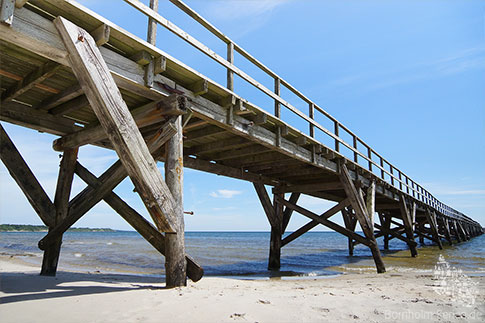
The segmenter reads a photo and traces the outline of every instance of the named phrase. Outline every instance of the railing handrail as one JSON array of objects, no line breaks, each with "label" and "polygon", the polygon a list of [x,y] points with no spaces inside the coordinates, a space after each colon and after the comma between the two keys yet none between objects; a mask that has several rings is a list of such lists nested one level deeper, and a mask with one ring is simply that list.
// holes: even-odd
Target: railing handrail
[{"label": "railing handrail", "polygon": [[[373,174],[389,184],[386,175],[389,177],[391,185],[396,189],[411,196],[416,199],[437,210],[447,217],[477,224],[473,220],[456,210],[439,201],[429,192],[392,164],[349,129],[285,80],[254,57],[182,1],[178,0],[168,0],[210,32],[228,45],[228,57],[233,57],[234,50],[275,80],[279,87],[273,92],[234,65],[233,58],[229,60],[224,58],[168,20],[137,0],[123,0],[193,46],[226,68],[228,73],[234,73],[275,100],[276,105],[282,105],[309,123],[310,129],[316,128],[335,140],[335,149],[329,148],[340,155],[339,148],[341,144],[354,154],[354,162],[358,164],[359,157],[367,161],[369,171],[373,173],[374,166],[381,172],[380,176]],[[310,110],[314,109],[334,123],[334,134],[314,120],[313,111],[311,118],[281,97],[279,89],[280,84],[311,106]],[[348,143],[339,136],[339,129],[343,130],[353,138],[353,146]],[[358,150],[358,142],[367,149],[367,155]],[[233,92],[233,84],[228,78],[228,88]],[[312,129],[309,137],[316,140]],[[379,159],[379,163],[372,159],[372,154]],[[275,117],[281,118],[280,114]],[[385,168],[386,164],[390,170]],[[393,170],[397,171],[396,175]]]}]

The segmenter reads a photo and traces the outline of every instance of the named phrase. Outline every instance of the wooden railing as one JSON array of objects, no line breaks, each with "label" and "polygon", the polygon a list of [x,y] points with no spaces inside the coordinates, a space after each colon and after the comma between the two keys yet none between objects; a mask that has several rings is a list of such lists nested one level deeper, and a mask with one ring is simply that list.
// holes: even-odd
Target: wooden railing
[{"label": "wooden railing", "polygon": [[[309,127],[309,137],[315,141],[315,129],[334,140],[334,148],[330,148],[339,156],[346,158],[341,152],[341,147],[347,148],[353,155],[353,162],[370,171],[376,176],[393,187],[435,209],[443,215],[455,219],[472,223],[477,223],[458,211],[442,203],[420,185],[378,153],[348,128],[282,78],[251,55],[196,12],[180,0],[168,0],[227,45],[227,57],[224,58],[149,7],[137,0],[123,0],[146,15],[149,19],[164,27],[224,67],[227,71],[227,82],[226,86],[229,91],[234,92],[234,73],[273,99],[275,103],[274,116],[281,119],[281,105],[308,123]],[[235,51],[269,76],[274,79],[274,90],[269,89],[239,68],[234,63],[234,55]],[[308,105],[308,115],[297,108],[281,97],[281,89],[282,85]],[[333,131],[327,129],[315,121],[316,117],[316,112],[326,118],[333,123],[334,127]],[[352,138],[352,143],[346,142],[342,137],[345,133]],[[358,164],[360,158],[364,161],[365,166]],[[156,4],[158,0],[151,0],[151,5]]]}]

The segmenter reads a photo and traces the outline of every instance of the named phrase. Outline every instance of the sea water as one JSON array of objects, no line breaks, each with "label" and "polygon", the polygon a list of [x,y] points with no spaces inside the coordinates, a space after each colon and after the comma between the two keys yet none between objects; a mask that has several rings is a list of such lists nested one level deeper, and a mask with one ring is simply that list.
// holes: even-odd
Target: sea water
[{"label": "sea water", "polygon": [[[348,255],[348,238],[334,232],[309,232],[284,247],[282,251],[280,271],[267,271],[270,232],[186,232],[186,251],[204,268],[206,276],[237,276],[241,278],[264,278],[277,276],[288,277],[308,277],[325,276],[357,271],[376,272],[369,248],[361,245],[356,245],[353,257]],[[64,236],[59,265],[59,270],[150,275],[164,275],[164,258],[136,232],[116,231],[114,232],[67,232]],[[441,251],[437,246],[429,244],[418,246],[418,257],[412,258],[406,244],[398,240],[390,240],[390,250],[381,252],[388,271],[406,271],[411,270],[432,271],[441,254],[453,266],[473,275],[485,275],[485,235],[450,247],[444,242],[445,247]],[[37,243],[47,233],[43,232],[0,232],[0,254],[16,257],[33,264],[40,265],[42,258],[42,251],[38,249]],[[382,248],[382,240],[378,238],[378,243]]]}]

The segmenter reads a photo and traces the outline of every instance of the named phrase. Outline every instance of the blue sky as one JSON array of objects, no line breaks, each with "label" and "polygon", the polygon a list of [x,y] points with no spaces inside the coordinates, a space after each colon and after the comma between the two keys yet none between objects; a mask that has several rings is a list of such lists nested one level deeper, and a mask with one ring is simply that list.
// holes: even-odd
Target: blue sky
[{"label": "blue sky", "polygon": [[[231,0],[195,0],[187,3],[250,53],[346,125],[390,161],[442,201],[485,224],[485,1],[409,1]],[[251,183],[185,169],[185,209],[196,213],[185,218],[187,230],[269,230],[269,226]],[[58,154],[50,148],[54,137],[2,123],[50,196],[54,195],[59,159]],[[225,83],[225,70],[159,26],[157,44],[161,49],[221,84]],[[0,164],[0,223],[41,223],[4,167]],[[84,0],[85,5],[141,38],[146,38],[146,18],[120,0],[102,1]],[[160,13],[224,57],[225,45],[207,32],[167,1],[161,1]],[[101,203],[78,222],[75,226],[106,227],[130,230],[129,226],[105,204]],[[79,161],[98,175],[118,158],[113,152],[94,147],[82,147]],[[273,102],[237,78],[235,91],[270,112],[273,108]],[[115,191],[147,218],[148,216],[129,180],[125,180]],[[241,57],[236,55],[235,64],[271,89],[272,80],[259,72]],[[301,204],[318,213],[325,211],[332,203],[305,197]],[[306,113],[308,107],[284,91],[283,97]],[[290,224],[289,230],[296,229],[308,220],[296,214]],[[293,125],[306,130],[306,125],[286,112],[282,115]],[[75,180],[73,195],[83,189],[83,182]]]}]

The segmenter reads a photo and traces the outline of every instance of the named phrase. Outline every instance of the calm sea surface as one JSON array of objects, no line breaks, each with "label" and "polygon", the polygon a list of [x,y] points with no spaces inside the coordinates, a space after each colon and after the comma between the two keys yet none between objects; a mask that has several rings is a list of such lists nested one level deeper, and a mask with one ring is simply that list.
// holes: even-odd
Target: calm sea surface
[{"label": "calm sea surface", "polygon": [[[186,251],[197,260],[205,269],[205,276],[238,276],[242,278],[258,278],[271,277],[276,275],[288,277],[303,276],[323,276],[356,271],[374,272],[375,268],[368,247],[357,246],[352,257],[348,256],[346,237],[334,232],[310,232],[297,239],[282,249],[281,269],[279,273],[268,271],[267,266],[270,232],[186,232]],[[60,261],[60,270],[66,270],[153,275],[164,275],[163,257],[136,232],[67,232],[64,237]],[[485,234],[466,242],[439,250],[437,246],[427,245],[418,248],[418,258],[411,258],[406,245],[400,241],[390,240],[390,250],[383,252],[384,260],[388,271],[407,271],[411,270],[432,271],[440,254],[453,266],[471,275],[485,275]],[[14,255],[27,262],[40,265],[43,253],[37,247],[37,242],[46,234],[29,232],[13,233],[0,232],[0,253],[4,255]],[[382,246],[382,240],[377,241]]]}]

